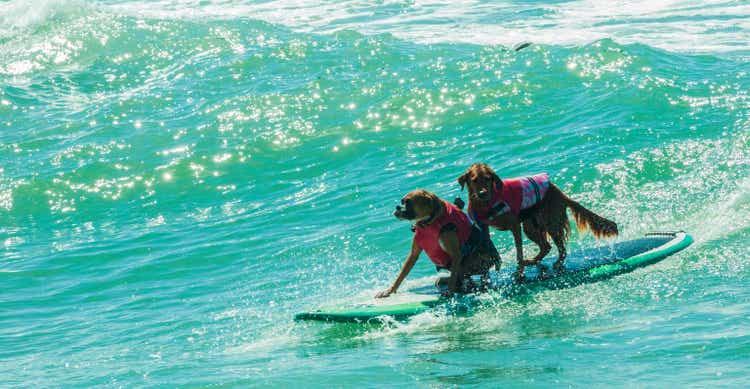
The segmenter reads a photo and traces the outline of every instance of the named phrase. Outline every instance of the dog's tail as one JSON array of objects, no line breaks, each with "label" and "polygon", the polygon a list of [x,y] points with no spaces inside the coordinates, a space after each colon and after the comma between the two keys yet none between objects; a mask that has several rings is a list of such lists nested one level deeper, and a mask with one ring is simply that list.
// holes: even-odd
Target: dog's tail
[{"label": "dog's tail", "polygon": [[569,198],[557,188],[555,187],[561,194],[566,206],[571,210],[576,222],[579,231],[585,230],[589,229],[597,239],[601,238],[617,236],[619,232],[617,224],[613,221],[598,215],[586,208],[579,203]]}]

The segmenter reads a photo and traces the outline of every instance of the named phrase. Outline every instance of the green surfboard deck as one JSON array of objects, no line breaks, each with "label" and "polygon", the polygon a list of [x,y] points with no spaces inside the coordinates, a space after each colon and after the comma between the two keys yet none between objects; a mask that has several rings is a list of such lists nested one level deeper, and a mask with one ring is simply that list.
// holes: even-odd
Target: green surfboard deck
[{"label": "green surfboard deck", "polygon": [[[693,241],[692,237],[684,232],[661,232],[648,234],[642,238],[580,250],[570,254],[565,262],[565,269],[562,273],[551,270],[555,257],[548,257],[543,261],[545,272],[536,267],[530,267],[526,269],[524,282],[515,282],[512,276],[514,268],[507,268],[492,274],[490,289],[497,290],[517,290],[559,289],[607,279],[657,262],[688,247]],[[308,312],[302,312],[295,315],[295,320],[305,320],[335,322],[353,322],[357,323],[377,321],[387,318],[398,320],[419,314],[447,301],[440,293],[440,289],[431,284],[410,288],[383,299],[376,299],[370,296],[364,298],[345,301]]]}]

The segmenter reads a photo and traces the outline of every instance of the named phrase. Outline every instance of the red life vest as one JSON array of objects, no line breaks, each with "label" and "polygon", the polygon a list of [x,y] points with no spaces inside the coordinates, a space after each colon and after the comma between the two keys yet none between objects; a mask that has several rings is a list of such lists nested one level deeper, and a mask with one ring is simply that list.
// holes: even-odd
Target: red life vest
[{"label": "red life vest", "polygon": [[416,225],[414,238],[417,245],[425,251],[432,262],[441,267],[449,267],[451,260],[450,256],[441,247],[439,241],[439,237],[442,227],[448,224],[453,223],[456,227],[460,247],[467,243],[471,234],[471,224],[467,216],[456,206],[445,201],[445,213],[433,221],[428,225],[421,227]]},{"label": "red life vest", "polygon": [[510,212],[519,217],[521,211],[529,208],[536,204],[543,198],[550,185],[549,178],[546,173],[526,177],[522,177],[502,180],[502,188],[498,189],[497,184],[493,185],[490,201],[486,207],[479,209],[473,209],[470,203],[468,211],[476,220],[484,224],[489,224],[489,217],[491,214],[500,215]]}]

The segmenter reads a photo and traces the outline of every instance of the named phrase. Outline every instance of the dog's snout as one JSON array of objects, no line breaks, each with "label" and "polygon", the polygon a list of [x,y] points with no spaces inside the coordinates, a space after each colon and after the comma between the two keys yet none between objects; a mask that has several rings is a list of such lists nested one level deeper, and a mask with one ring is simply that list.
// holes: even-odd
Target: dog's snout
[{"label": "dog's snout", "polygon": [[410,220],[414,218],[414,211],[411,206],[409,201],[407,198],[406,200],[402,199],[401,201],[401,205],[396,205],[394,213],[393,212],[394,216],[400,219],[405,220]]},{"label": "dog's snout", "polygon": [[490,191],[486,188],[478,188],[475,192],[471,193],[470,192],[470,197],[480,201],[486,201],[490,196]]}]

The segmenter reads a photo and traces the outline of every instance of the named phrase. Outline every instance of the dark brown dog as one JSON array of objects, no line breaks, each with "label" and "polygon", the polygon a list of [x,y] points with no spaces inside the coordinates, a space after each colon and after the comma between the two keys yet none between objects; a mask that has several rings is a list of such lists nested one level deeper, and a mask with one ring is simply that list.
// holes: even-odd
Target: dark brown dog
[{"label": "dark brown dog", "polygon": [[382,298],[394,293],[411,270],[422,252],[425,251],[438,268],[450,269],[451,275],[448,279],[443,278],[438,280],[440,284],[447,282],[450,292],[459,291],[467,278],[473,275],[486,275],[493,265],[499,266],[499,257],[489,237],[487,229],[483,230],[471,224],[467,216],[455,205],[447,202],[436,195],[425,190],[416,190],[409,193],[401,199],[401,205],[396,207],[394,214],[398,219],[412,221],[414,234],[410,251],[397,278],[391,287],[375,296]]},{"label": "dark brown dog", "polygon": [[[518,269],[515,275],[518,279],[523,277],[525,266],[539,265],[551,248],[546,236],[551,236],[559,254],[554,266],[559,271],[563,269],[564,260],[567,254],[566,243],[571,231],[566,209],[570,208],[576,221],[579,231],[589,229],[596,238],[615,236],[619,233],[615,222],[599,216],[568,197],[556,186],[550,182],[545,194],[531,207],[516,213],[508,211],[503,196],[509,189],[503,192],[503,182],[487,164],[478,163],[473,165],[457,179],[462,189],[468,185],[469,197],[469,213],[475,220],[500,230],[510,230],[513,234],[517,255]],[[523,260],[521,226],[528,238],[539,246],[540,251],[531,261]]]}]

